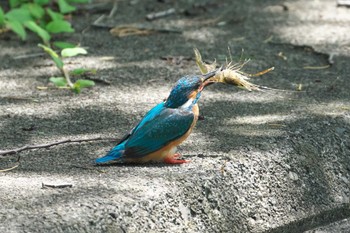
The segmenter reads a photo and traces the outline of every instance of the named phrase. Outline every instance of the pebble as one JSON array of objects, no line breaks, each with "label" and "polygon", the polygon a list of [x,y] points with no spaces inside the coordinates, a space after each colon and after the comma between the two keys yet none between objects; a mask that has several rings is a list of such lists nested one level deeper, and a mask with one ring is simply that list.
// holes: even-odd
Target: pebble
[{"label": "pebble", "polygon": [[289,174],[289,178],[294,181],[298,180],[299,179],[297,174],[293,172],[290,171]]}]

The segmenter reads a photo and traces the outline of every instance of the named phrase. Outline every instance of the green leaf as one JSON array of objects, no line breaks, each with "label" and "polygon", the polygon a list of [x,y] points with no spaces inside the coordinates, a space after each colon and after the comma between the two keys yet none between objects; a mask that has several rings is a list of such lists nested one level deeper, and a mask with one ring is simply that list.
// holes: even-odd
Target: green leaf
[{"label": "green leaf", "polygon": [[95,85],[95,82],[90,80],[86,80],[80,79],[76,81],[73,86],[73,91],[78,94],[80,93],[82,88],[84,88],[91,87]]},{"label": "green leaf", "polygon": [[19,6],[21,2],[21,0],[9,0],[10,7],[13,8]]},{"label": "green leaf", "polygon": [[20,7],[23,9],[24,9],[28,10],[33,17],[37,19],[41,19],[44,16],[45,12],[45,11],[40,5],[32,3],[26,3],[28,4],[24,4]]},{"label": "green leaf", "polygon": [[75,84],[75,85],[79,85],[81,88],[85,88],[94,86],[95,84],[95,82],[91,80],[88,80],[80,79],[76,81]]},{"label": "green leaf", "polygon": [[72,89],[76,94],[78,94],[82,91],[81,90],[80,86],[78,86],[74,85]]},{"label": "green leaf", "polygon": [[67,0],[58,0],[58,5],[61,13],[66,14],[74,11],[77,9],[73,6],[69,5],[66,1]]},{"label": "green leaf", "polygon": [[45,5],[49,3],[49,0],[34,0],[34,4],[35,3],[41,6]]},{"label": "green leaf", "polygon": [[72,28],[70,23],[66,21],[62,20],[54,20],[47,24],[46,29],[48,32],[53,33],[71,32],[74,32],[74,29]]},{"label": "green leaf", "polygon": [[70,73],[73,75],[83,75],[81,74],[89,73],[96,74],[96,69],[90,69],[79,68],[72,70]]},{"label": "green leaf", "polygon": [[16,8],[11,10],[5,14],[5,18],[12,21],[17,21],[21,23],[28,21],[33,20],[30,13],[28,9],[22,8]]},{"label": "green leaf", "polygon": [[21,23],[17,22],[19,21],[14,21],[10,20],[6,22],[7,27],[11,29],[14,32],[23,40],[27,39],[26,38],[26,33],[24,28]]},{"label": "green leaf", "polygon": [[76,56],[80,54],[87,54],[87,52],[84,48],[78,47],[74,48],[67,48],[62,50],[61,52],[61,56],[64,57],[71,57]]},{"label": "green leaf", "polygon": [[50,41],[51,35],[50,37],[49,33],[39,26],[33,21],[28,21],[24,23],[25,27],[26,27],[30,30],[36,33],[45,43],[49,41]]},{"label": "green leaf", "polygon": [[53,42],[53,45],[58,48],[63,49],[68,48],[72,48],[76,47],[76,45],[71,43],[66,42],[56,41],[57,42]]},{"label": "green leaf", "polygon": [[0,26],[4,25],[5,22],[4,13],[0,5]]},{"label": "green leaf", "polygon": [[87,72],[88,72],[88,70],[83,68],[79,68],[72,70],[70,73],[73,75],[81,75]]},{"label": "green leaf", "polygon": [[47,9],[47,14],[51,17],[52,21],[58,20],[62,20],[64,19],[64,15],[60,13],[52,11],[51,9],[47,8],[46,11]]},{"label": "green leaf", "polygon": [[55,86],[59,87],[63,87],[67,86],[67,82],[65,78],[63,77],[52,77],[48,80],[51,82],[55,84]]},{"label": "green leaf", "polygon": [[50,48],[44,45],[40,44],[37,45],[42,48],[45,52],[49,54],[55,63],[58,68],[61,69],[62,69],[64,64],[62,60],[60,58],[57,53]]}]

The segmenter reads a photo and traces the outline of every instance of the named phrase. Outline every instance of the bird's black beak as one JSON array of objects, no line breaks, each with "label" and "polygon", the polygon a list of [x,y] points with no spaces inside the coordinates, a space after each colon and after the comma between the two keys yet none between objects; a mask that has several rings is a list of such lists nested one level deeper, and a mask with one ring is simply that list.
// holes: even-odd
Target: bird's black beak
[{"label": "bird's black beak", "polygon": [[208,73],[203,76],[203,82],[214,76],[216,75],[214,74],[216,74],[218,70],[213,70],[215,71],[212,71]]},{"label": "bird's black beak", "polygon": [[200,90],[203,90],[203,88],[212,84],[216,82],[214,81],[210,81],[209,79],[213,77],[219,72],[223,70],[223,67],[220,67],[220,68],[203,75],[203,79],[202,80],[203,82],[200,88]]}]

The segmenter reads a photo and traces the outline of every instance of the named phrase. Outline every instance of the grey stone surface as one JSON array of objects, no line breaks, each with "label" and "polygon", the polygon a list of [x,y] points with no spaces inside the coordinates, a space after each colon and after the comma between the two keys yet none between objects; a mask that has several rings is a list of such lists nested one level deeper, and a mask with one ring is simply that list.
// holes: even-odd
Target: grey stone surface
[{"label": "grey stone surface", "polygon": [[[275,71],[252,81],[262,85],[286,91],[247,92],[223,85],[210,86],[204,93],[200,101],[200,110],[205,119],[199,122],[191,136],[180,148],[180,152],[192,162],[179,166],[170,166],[159,164],[132,165],[128,164],[116,164],[112,166],[92,167],[92,160],[106,153],[115,143],[107,141],[65,144],[46,149],[31,150],[0,158],[0,170],[13,166],[20,155],[21,166],[11,171],[0,173],[0,232],[305,232],[348,232],[348,220],[350,216],[350,158],[349,25],[350,8],[337,7],[335,1],[326,0],[320,1],[249,1],[139,1],[135,6],[127,1],[120,1],[117,13],[111,21],[116,25],[144,21],[145,14],[174,7],[178,10],[177,14],[151,23],[158,26],[164,24],[181,29],[183,33],[158,33],[147,36],[116,38],[110,35],[106,28],[88,27],[101,13],[83,13],[72,18],[76,32],[68,41],[79,41],[90,50],[87,56],[70,59],[69,68],[84,67],[97,69],[96,78],[107,79],[112,85],[101,84],[78,95],[57,89],[37,90],[36,86],[48,86],[48,77],[58,75],[57,70],[46,56],[23,59],[14,59],[20,55],[41,52],[35,45],[39,42],[34,36],[22,43],[12,34],[0,34],[0,146],[2,150],[35,144],[52,142],[69,138],[120,137],[152,107],[167,96],[172,85],[184,74],[199,73],[194,61],[185,58],[193,58],[193,47],[197,47],[207,61],[216,58],[219,63],[224,63],[229,45],[234,59],[238,61],[243,47],[245,57],[253,60],[244,67],[245,72],[254,73],[274,65]],[[73,188],[55,189],[41,189],[42,184],[73,184]],[[332,65],[325,69],[308,69],[308,67],[323,67],[331,61]],[[163,60],[163,56],[172,56],[177,59]],[[219,17],[219,25],[210,21]]]},{"label": "grey stone surface", "polygon": [[319,227],[318,228],[307,231],[304,233],[331,233],[346,232],[350,232],[350,227],[349,218],[345,219],[343,219],[343,220],[332,223],[325,226]]}]

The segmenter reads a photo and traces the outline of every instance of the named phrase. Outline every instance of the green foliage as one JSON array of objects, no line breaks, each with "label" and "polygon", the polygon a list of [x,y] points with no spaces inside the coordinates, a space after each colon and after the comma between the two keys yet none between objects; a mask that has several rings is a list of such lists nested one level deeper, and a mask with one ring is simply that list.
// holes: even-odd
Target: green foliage
[{"label": "green foliage", "polygon": [[[81,3],[87,3],[91,0],[16,0],[9,0],[9,4],[11,8],[8,12],[4,13],[3,9],[0,6],[0,28],[5,27],[11,30],[19,36],[22,40],[26,40],[26,28],[38,35],[45,44],[49,44],[52,36],[49,34],[64,33],[72,33],[74,30],[69,22],[65,20],[65,14],[74,12],[77,8],[70,4]],[[57,7],[58,5],[59,13],[49,8],[56,5]]]},{"label": "green foliage", "polygon": [[1,7],[0,8],[0,27],[4,25],[5,23],[4,13]]},{"label": "green foliage", "polygon": [[66,32],[71,33],[69,32],[74,32],[74,30],[68,22],[64,20],[54,20],[52,21],[46,25],[46,30],[51,33],[62,33]]},{"label": "green foliage", "polygon": [[61,13],[65,14],[68,13],[72,12],[76,10],[76,8],[68,3],[64,0],[58,0],[58,5]]},{"label": "green foliage", "polygon": [[43,7],[40,5],[33,3],[22,4],[21,8],[24,9],[29,12],[31,16],[35,19],[40,19],[45,15],[45,11]]},{"label": "green foliage", "polygon": [[44,51],[50,55],[56,66],[60,69],[62,69],[64,64],[62,60],[56,52],[51,49],[51,48],[41,44],[37,45],[45,50]]},{"label": "green foliage", "polygon": [[47,10],[47,14],[49,15],[52,21],[58,20],[62,20],[64,19],[64,15],[60,13],[54,11],[48,8]]},{"label": "green foliage", "polygon": [[77,75],[92,74],[96,74],[97,70],[95,69],[91,69],[77,68],[79,69],[75,69],[70,72],[70,74],[75,76]]},{"label": "green foliage", "polygon": [[[65,68],[64,63],[62,58],[67,57],[72,57],[76,56],[80,54],[87,54],[87,51],[84,49],[79,47],[69,48],[64,48],[61,52],[61,57],[53,50],[49,47],[41,44],[37,45],[42,48],[45,52],[49,54],[52,59],[59,70],[60,70],[64,77],[52,77],[49,79],[56,87],[63,88],[67,88],[78,94],[80,93],[83,88],[93,87],[95,84],[92,80],[79,79],[74,83],[70,80],[69,73]],[[69,72],[75,75],[80,75],[85,74],[89,72],[92,73],[96,73],[96,71],[89,69],[79,68]],[[60,45],[72,45],[68,43],[62,43],[62,41]]]},{"label": "green foliage", "polygon": [[33,21],[28,21],[24,22],[25,27],[34,32],[45,42],[48,43],[50,41],[51,37],[49,34],[49,33],[39,26]]},{"label": "green foliage", "polygon": [[80,54],[87,54],[87,52],[84,48],[76,47],[74,48],[66,48],[61,51],[61,56],[64,57],[71,57],[76,56]]},{"label": "green foliage", "polygon": [[35,3],[41,6],[48,4],[50,0],[34,0],[34,4]]},{"label": "green foliage", "polygon": [[61,49],[69,48],[73,48],[77,46],[76,45],[71,43],[65,42],[57,41],[53,43],[54,46]]},{"label": "green foliage", "polygon": [[[90,80],[79,79],[73,83],[70,79],[69,74],[77,76],[89,73],[93,74],[97,72],[94,70],[81,68],[68,72],[65,68],[63,60],[64,57],[73,57],[82,54],[87,54],[87,52],[84,48],[76,47],[74,44],[60,41],[53,42],[53,45],[61,50],[61,56],[52,49],[49,45],[53,34],[60,33],[72,33],[74,30],[69,22],[65,19],[65,15],[75,11],[76,7],[72,5],[77,3],[81,4],[90,2],[90,0],[8,0],[11,9],[6,12],[0,7],[0,33],[3,28],[9,29],[18,35],[22,40],[26,40],[27,34],[26,29],[35,33],[42,40],[45,45],[41,44],[37,45],[40,47],[49,55],[64,77],[52,77],[49,79],[56,87],[63,88],[68,88],[76,93],[80,93],[82,89],[94,86],[94,82]],[[58,8],[59,11],[54,11]]]},{"label": "green foliage", "polygon": [[23,28],[22,24],[17,21],[7,21],[6,24],[9,28],[11,28],[13,32],[14,32],[23,40],[27,39],[26,38],[26,33],[24,27]]},{"label": "green foliage", "polygon": [[5,14],[5,19],[9,20],[10,21],[16,21],[22,23],[33,20],[28,9],[22,8],[16,8],[11,10]]},{"label": "green foliage", "polygon": [[49,81],[55,84],[55,86],[59,87],[63,87],[67,86],[67,82],[65,78],[63,77],[52,77],[48,80],[51,80]]},{"label": "green foliage", "polygon": [[93,81],[89,80],[80,79],[76,81],[73,86],[73,91],[78,94],[80,93],[82,88],[86,88],[94,86],[96,84]]},{"label": "green foliage", "polygon": [[10,6],[12,8],[16,7],[21,4],[22,1],[20,0],[9,0]]}]

